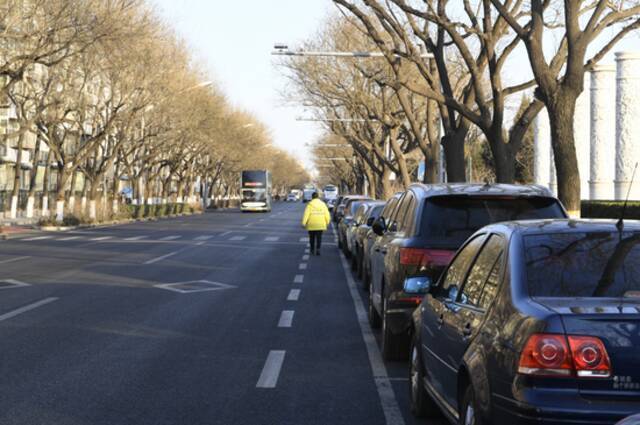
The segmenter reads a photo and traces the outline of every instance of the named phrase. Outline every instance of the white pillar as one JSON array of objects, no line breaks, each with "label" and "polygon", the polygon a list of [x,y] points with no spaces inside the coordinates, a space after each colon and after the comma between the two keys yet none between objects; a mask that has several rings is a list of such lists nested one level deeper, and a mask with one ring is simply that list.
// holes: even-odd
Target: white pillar
[{"label": "white pillar", "polygon": [[27,202],[26,217],[29,218],[33,218],[34,214],[35,197],[33,196],[29,196]]},{"label": "white pillar", "polygon": [[58,222],[62,222],[64,218],[64,205],[65,201],[63,200],[59,200],[61,201],[56,201],[56,221]]},{"label": "white pillar", "polygon": [[90,201],[89,199],[89,216],[90,220],[95,220],[97,216],[96,211],[96,201],[95,199],[91,199]]},{"label": "white pillar", "polygon": [[42,207],[41,216],[44,217],[49,217],[49,213],[48,202],[49,201],[48,196],[44,195],[42,198]]},{"label": "white pillar", "polygon": [[558,196],[558,190],[557,179],[553,148],[551,145],[549,150],[550,156],[550,168],[549,166],[550,171],[549,176],[550,176],[549,183],[549,187],[554,196]]},{"label": "white pillar", "polygon": [[585,73],[584,80],[583,91],[576,101],[576,106],[574,116],[574,140],[580,178],[581,195],[581,199],[589,199],[589,185],[590,163],[590,113],[589,102],[590,98],[589,94],[590,78],[589,73]]},{"label": "white pillar", "polygon": [[591,91],[590,155],[590,176],[589,181],[590,199],[597,200],[614,200],[615,155],[616,109],[615,90],[615,65],[596,65],[591,73]]},{"label": "white pillar", "polygon": [[616,109],[616,134],[615,193],[616,199],[626,199],[627,191],[631,188],[629,198],[633,200],[640,200],[640,176],[636,175],[634,186],[630,188],[632,175],[636,162],[640,161],[640,132],[637,127],[640,122],[640,52],[616,52],[617,72]]},{"label": "white pillar", "polygon": [[17,218],[18,198],[18,196],[13,196],[11,197],[10,210],[10,218],[13,219]]},{"label": "white pillar", "polygon": [[534,123],[534,183],[540,185],[549,187],[550,181],[550,164],[551,158],[550,154],[551,146],[550,128],[548,114],[545,108],[540,111],[536,117]]}]

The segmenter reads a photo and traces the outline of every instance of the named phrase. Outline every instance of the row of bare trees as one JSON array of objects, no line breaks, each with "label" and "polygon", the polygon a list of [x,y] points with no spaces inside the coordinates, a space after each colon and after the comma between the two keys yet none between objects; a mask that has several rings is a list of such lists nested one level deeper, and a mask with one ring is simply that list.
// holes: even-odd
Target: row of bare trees
[{"label": "row of bare trees", "polygon": [[611,51],[619,41],[640,27],[640,3],[636,0],[530,0],[333,0],[341,13],[321,31],[317,40],[304,45],[303,50],[371,51],[382,52],[382,58],[328,58],[312,56],[291,58],[285,64],[294,83],[292,95],[315,105],[318,118],[324,121],[328,130],[350,144],[369,172],[383,178],[385,171],[392,170],[402,185],[406,185],[406,159],[417,149],[426,163],[425,181],[435,181],[440,147],[444,152],[446,175],[450,182],[466,181],[468,174],[465,169],[469,141],[478,130],[489,149],[496,182],[515,182],[519,157],[532,122],[540,111],[549,114],[559,196],[571,213],[579,212],[580,192],[573,123],[576,100],[583,90],[584,74]]},{"label": "row of bare trees", "polygon": [[235,196],[238,189],[240,170],[252,168],[271,168],[279,189],[300,185],[309,178],[295,159],[271,145],[269,132],[254,116],[231,107],[223,94],[195,64],[187,49],[158,17],[145,0],[0,0],[0,92],[6,116],[3,144],[6,158],[12,159],[13,166],[4,170],[13,174],[5,186],[5,215],[49,216],[54,207],[56,221],[62,221],[66,213],[80,214],[92,220],[117,214],[123,200],[139,204],[165,203],[197,203],[205,199]]}]

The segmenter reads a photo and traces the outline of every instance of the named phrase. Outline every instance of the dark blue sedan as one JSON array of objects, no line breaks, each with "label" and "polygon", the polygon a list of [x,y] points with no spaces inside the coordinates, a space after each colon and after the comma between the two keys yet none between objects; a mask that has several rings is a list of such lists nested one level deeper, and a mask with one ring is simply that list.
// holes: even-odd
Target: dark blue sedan
[{"label": "dark blue sedan", "polygon": [[405,290],[428,293],[414,315],[411,357],[411,410],[420,417],[441,411],[455,424],[611,424],[640,411],[640,222],[599,220],[537,220],[495,224],[483,228],[466,241],[437,283],[418,278],[405,280]]}]

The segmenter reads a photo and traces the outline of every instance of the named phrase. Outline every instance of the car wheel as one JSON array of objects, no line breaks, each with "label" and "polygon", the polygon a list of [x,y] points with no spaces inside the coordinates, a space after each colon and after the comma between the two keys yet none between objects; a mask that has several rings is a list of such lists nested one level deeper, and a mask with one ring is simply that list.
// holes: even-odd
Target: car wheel
[{"label": "car wheel", "polygon": [[351,269],[352,271],[356,271],[357,269],[357,255],[355,254],[351,254]]},{"label": "car wheel", "polygon": [[383,299],[382,324],[382,355],[384,360],[391,361],[395,361],[406,360],[409,351],[408,336],[405,334],[394,334],[388,324],[387,302],[385,297]]},{"label": "car wheel", "polygon": [[342,239],[339,234],[338,237],[338,248],[341,249],[343,248]]},{"label": "car wheel", "polygon": [[379,329],[381,325],[381,320],[380,316],[376,310],[373,303],[373,292],[370,288],[369,294],[368,315],[370,326],[374,329]]},{"label": "car wheel", "polygon": [[363,278],[363,261],[361,251],[362,250],[356,249],[357,257],[356,261],[356,265],[357,277],[362,280]]},{"label": "car wheel", "polygon": [[[371,279],[369,270],[365,263],[364,265],[363,263],[363,276],[362,281],[363,289],[366,291],[370,291]],[[364,259],[363,262],[364,264]]]},{"label": "car wheel", "polygon": [[477,405],[474,391],[473,387],[470,383],[465,390],[460,413],[460,425],[484,425],[480,415],[480,411]]},{"label": "car wheel", "polygon": [[410,369],[410,408],[413,415],[419,418],[436,416],[439,412],[439,409],[424,387],[424,383],[425,372],[420,353],[420,345],[417,336],[413,337],[411,346]]}]

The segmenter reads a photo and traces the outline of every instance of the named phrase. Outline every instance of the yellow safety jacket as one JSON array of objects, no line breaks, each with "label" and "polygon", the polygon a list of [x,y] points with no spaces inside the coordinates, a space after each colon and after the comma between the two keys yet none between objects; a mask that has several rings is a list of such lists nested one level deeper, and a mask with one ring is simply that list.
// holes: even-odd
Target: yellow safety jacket
[{"label": "yellow safety jacket", "polygon": [[325,203],[319,199],[316,198],[309,202],[306,207],[302,220],[302,224],[306,229],[308,231],[325,231],[330,222],[331,219],[329,211]]}]

